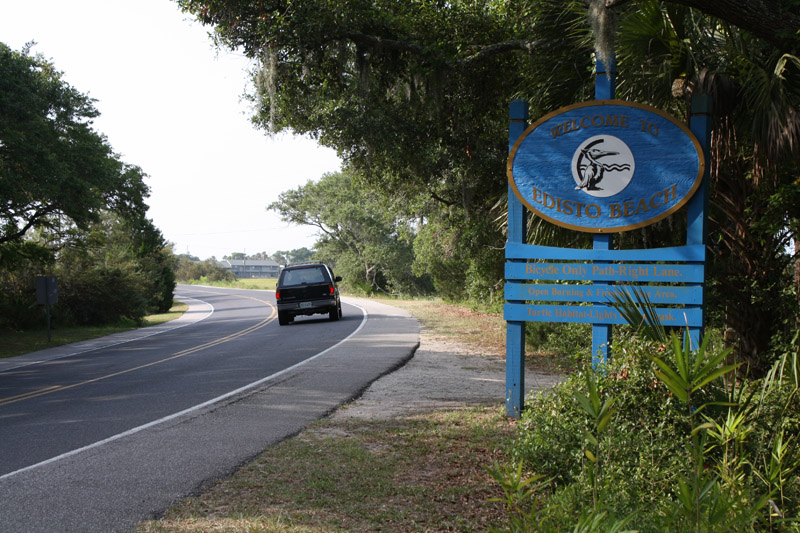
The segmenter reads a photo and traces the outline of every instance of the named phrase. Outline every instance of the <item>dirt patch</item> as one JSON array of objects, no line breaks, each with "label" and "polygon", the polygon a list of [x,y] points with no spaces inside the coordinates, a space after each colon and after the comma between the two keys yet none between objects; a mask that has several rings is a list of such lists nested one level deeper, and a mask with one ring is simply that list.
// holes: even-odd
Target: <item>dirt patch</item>
[{"label": "dirt patch", "polygon": [[[420,336],[420,346],[412,359],[400,369],[374,382],[360,398],[341,408],[332,415],[333,421],[351,419],[378,420],[439,410],[451,410],[467,407],[502,404],[505,398],[505,360],[499,357],[483,355],[466,346],[436,338],[426,332]],[[562,376],[527,370],[525,378],[526,391],[550,387],[560,380]]]}]

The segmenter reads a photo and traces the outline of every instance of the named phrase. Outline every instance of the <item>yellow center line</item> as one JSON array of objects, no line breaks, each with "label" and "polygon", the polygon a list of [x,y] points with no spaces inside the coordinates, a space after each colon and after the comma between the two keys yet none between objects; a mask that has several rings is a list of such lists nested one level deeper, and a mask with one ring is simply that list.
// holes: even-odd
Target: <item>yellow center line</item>
[{"label": "yellow center line", "polygon": [[70,385],[62,386],[57,385],[6,398],[0,399],[0,407],[25,400],[51,394],[58,391],[62,391],[97,382],[157,365],[195,353],[239,338],[264,327],[276,318],[276,308],[269,302],[252,297],[240,296],[240,297],[254,300],[265,304],[270,307],[270,315],[259,323],[240,331],[195,347],[179,351],[164,359],[88,380]]},{"label": "yellow center line", "polygon": [[57,390],[61,388],[61,386],[56,385],[49,387],[35,391],[31,391],[26,393],[15,396],[10,397],[0,400],[0,405],[4,405],[7,403],[14,403],[11,401],[18,401],[23,400],[28,398],[32,395],[38,395],[43,394]]}]

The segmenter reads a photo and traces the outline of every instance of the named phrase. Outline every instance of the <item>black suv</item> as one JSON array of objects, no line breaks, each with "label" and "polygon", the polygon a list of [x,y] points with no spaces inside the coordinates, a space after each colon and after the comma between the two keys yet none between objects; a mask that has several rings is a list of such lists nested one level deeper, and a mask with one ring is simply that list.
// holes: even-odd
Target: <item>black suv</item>
[{"label": "black suv", "polygon": [[339,320],[342,315],[339,291],[336,283],[342,280],[341,276],[334,277],[333,272],[327,265],[319,263],[286,266],[281,272],[276,287],[276,296],[278,311],[278,320],[280,325],[286,325],[293,321],[297,315],[328,314],[330,320]]}]

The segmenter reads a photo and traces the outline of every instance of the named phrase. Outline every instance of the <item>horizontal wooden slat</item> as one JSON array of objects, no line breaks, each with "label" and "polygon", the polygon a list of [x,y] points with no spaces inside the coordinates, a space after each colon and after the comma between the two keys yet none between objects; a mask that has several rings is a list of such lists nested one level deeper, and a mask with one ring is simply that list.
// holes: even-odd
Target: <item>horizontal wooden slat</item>
[{"label": "horizontal wooden slat", "polygon": [[[504,317],[505,321],[523,322],[527,321],[605,324],[626,324],[625,320],[615,308],[600,305],[590,306],[544,305],[510,304],[504,304]],[[656,308],[655,310],[662,324],[666,326],[703,327],[703,313],[701,308]]]},{"label": "horizontal wooden slat", "polygon": [[705,245],[691,245],[665,248],[626,250],[601,250],[564,248],[514,243],[507,243],[506,248],[506,259],[535,259],[556,261],[560,260],[635,261],[664,261],[687,262],[701,262],[705,260]]},{"label": "horizontal wooden slat", "polygon": [[[614,293],[623,291],[633,296],[634,286],[608,286],[598,287],[594,285],[559,284],[543,284],[505,283],[505,300],[514,301],[555,302],[583,302],[606,303],[610,301]],[[701,305],[703,297],[703,290],[701,286],[659,286],[637,285],[636,289],[643,290],[652,304],[680,304]]]},{"label": "horizontal wooden slat", "polygon": [[510,263],[505,264],[505,279],[510,280],[552,280],[575,281],[608,281],[631,282],[659,282],[702,283],[704,279],[704,266],[700,264],[677,265],[643,264],[602,264],[580,263]]}]

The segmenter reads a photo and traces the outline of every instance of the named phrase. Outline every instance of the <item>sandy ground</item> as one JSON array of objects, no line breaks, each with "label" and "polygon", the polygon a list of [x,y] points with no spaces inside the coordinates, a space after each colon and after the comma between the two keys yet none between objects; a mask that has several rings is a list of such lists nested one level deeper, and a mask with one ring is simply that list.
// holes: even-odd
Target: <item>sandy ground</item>
[{"label": "sandy ground", "polygon": [[[412,359],[401,368],[381,378],[372,384],[361,397],[337,410],[331,417],[334,421],[342,419],[354,419],[376,420],[411,415],[427,411],[487,405],[502,405],[504,401],[505,379],[505,361],[501,356],[476,353],[468,347],[434,338],[423,330],[420,336],[420,346]],[[561,379],[559,375],[545,374],[528,371],[525,378],[526,391],[549,387]]]}]

